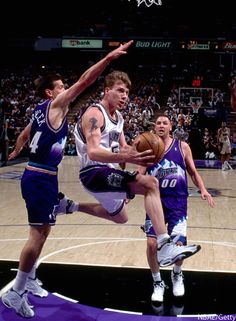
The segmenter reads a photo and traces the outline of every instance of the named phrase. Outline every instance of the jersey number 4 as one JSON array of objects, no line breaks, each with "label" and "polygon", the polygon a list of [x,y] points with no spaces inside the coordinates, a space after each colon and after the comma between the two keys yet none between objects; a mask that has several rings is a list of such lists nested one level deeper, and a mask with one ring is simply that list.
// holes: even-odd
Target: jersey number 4
[{"label": "jersey number 4", "polygon": [[36,153],[36,151],[38,147],[38,142],[42,133],[42,132],[37,131],[33,137],[32,139],[29,148],[30,146],[31,153]]}]

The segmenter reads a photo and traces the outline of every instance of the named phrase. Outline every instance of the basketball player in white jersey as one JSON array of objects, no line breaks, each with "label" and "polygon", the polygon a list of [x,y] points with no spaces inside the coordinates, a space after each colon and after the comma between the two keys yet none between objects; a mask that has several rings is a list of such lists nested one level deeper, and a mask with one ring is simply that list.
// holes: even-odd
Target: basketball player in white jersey
[{"label": "basketball player in white jersey", "polygon": [[222,170],[232,170],[232,168],[229,162],[231,154],[231,147],[230,132],[230,128],[227,127],[225,122],[222,122],[221,127],[218,129],[217,134],[217,139],[221,156]]},{"label": "basketball player in white jersey", "polygon": [[[105,77],[104,90],[104,95],[100,103],[91,105],[81,112],[75,131],[75,135],[77,151],[80,162],[80,180],[86,191],[96,199],[99,203],[80,203],[77,207],[73,205],[73,210],[77,210],[119,223],[126,223],[128,219],[125,199],[131,199],[137,194],[144,195],[144,204],[146,212],[148,212],[151,219],[157,236],[158,250],[158,261],[161,266],[167,266],[172,264],[181,258],[184,259],[194,254],[200,250],[200,246],[196,245],[179,247],[170,239],[165,225],[163,211],[161,203],[157,179],[152,176],[142,175],[137,172],[129,172],[118,169],[118,163],[131,163],[144,166],[149,166],[152,162],[153,156],[148,156],[152,151],[147,151],[140,153],[136,151],[136,146],[130,146],[126,143],[123,130],[123,118],[119,110],[125,108],[131,86],[131,82],[127,74],[121,71],[114,71]],[[61,205],[68,199],[61,199]]]}]

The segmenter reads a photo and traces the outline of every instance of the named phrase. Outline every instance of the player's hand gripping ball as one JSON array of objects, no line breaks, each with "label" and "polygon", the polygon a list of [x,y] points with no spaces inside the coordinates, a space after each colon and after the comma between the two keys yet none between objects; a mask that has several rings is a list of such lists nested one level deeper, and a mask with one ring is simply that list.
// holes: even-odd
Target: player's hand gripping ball
[{"label": "player's hand gripping ball", "polygon": [[135,144],[137,141],[137,150],[140,152],[142,152],[149,149],[153,151],[153,155],[155,155],[155,159],[152,161],[155,163],[159,162],[162,158],[164,154],[165,150],[165,148],[163,140],[156,134],[149,132],[144,132],[136,137],[134,141]]}]

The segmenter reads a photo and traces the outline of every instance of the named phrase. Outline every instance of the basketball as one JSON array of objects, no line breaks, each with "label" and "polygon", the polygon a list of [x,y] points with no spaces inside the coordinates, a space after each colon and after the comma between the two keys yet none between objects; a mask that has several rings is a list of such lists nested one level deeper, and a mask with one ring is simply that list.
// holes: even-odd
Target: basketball
[{"label": "basketball", "polygon": [[164,142],[162,140],[158,135],[150,132],[144,132],[136,137],[134,141],[134,143],[138,142],[137,146],[137,150],[140,152],[142,152],[149,149],[153,151],[153,155],[155,155],[155,159],[152,161],[155,163],[159,162],[162,158],[164,154],[165,150]]}]

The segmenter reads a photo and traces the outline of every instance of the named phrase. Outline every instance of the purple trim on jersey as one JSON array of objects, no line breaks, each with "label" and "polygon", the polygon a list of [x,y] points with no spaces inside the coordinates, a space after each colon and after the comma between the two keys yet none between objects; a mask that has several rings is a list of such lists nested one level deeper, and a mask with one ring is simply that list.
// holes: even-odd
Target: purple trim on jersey
[{"label": "purple trim on jersey", "polygon": [[67,119],[65,116],[60,126],[56,129],[51,126],[49,118],[49,114],[50,106],[52,101],[49,101],[49,102],[46,109],[46,122],[48,127],[51,131],[55,133],[59,133],[64,126],[66,121],[67,121]]},{"label": "purple trim on jersey", "polygon": [[134,181],[138,172],[133,172],[133,173],[109,167],[105,165],[93,165],[84,168],[80,170],[80,179],[82,184],[90,191],[94,193],[99,192],[124,192],[127,194],[127,198],[134,198],[134,196],[131,192],[128,183]]},{"label": "purple trim on jersey", "polygon": [[[98,106],[100,105],[94,104],[96,105],[92,105],[85,108],[81,111],[81,114],[80,114],[76,125],[77,131],[81,139],[84,143],[86,143],[86,139],[83,133],[82,128],[82,118],[86,111],[90,108],[96,108],[100,110],[102,112],[100,107]],[[101,128],[101,133],[104,130],[105,126],[105,117],[104,120],[104,124]]]}]

